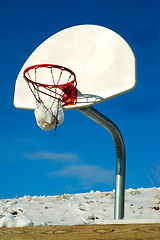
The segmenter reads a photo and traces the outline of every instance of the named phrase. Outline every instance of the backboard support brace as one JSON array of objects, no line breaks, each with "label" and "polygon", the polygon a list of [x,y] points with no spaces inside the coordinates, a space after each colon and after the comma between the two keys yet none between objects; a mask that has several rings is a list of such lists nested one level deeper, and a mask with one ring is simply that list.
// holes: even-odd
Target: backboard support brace
[{"label": "backboard support brace", "polygon": [[79,108],[78,110],[84,114],[103,127],[110,132],[114,141],[115,145],[116,153],[116,174],[115,193],[114,212],[114,219],[116,220],[125,218],[124,217],[124,210],[125,190],[125,178],[126,160],[126,156],[124,142],[120,131],[116,125],[109,119],[92,107],[88,107],[84,108]]}]

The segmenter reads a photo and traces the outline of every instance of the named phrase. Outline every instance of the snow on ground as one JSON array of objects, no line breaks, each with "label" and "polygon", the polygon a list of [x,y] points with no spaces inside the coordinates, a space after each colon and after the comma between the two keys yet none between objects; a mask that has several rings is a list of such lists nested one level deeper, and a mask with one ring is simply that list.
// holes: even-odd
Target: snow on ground
[{"label": "snow on ground", "polygon": [[55,196],[26,196],[15,199],[0,199],[0,227],[12,227],[35,226],[56,225],[99,224],[110,224],[117,223],[115,224],[128,223],[151,223],[156,222],[160,223],[160,188],[153,188],[147,189],[141,188],[136,190],[132,189],[126,190],[125,201],[125,216],[123,220],[113,220],[114,210],[114,192],[106,192],[92,191],[88,193],[74,194],[67,194]]}]

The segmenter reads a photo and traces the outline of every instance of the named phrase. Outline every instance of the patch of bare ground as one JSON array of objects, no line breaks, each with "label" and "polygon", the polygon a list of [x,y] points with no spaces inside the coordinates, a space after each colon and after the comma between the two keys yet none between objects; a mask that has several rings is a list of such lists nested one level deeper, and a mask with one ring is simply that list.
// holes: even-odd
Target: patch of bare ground
[{"label": "patch of bare ground", "polygon": [[27,240],[25,239],[32,240],[40,240],[38,239],[47,240],[97,240],[124,239],[122,240],[128,239],[132,239],[136,240],[145,239],[160,240],[160,224],[117,224],[115,225],[87,225],[65,226],[50,226],[34,227],[12,228],[0,228],[0,240]]}]

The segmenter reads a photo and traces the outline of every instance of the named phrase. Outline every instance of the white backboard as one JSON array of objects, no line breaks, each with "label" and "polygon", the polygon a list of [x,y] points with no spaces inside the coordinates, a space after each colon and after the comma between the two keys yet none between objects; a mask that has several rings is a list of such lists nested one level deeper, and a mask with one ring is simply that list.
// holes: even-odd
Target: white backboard
[{"label": "white backboard", "polygon": [[[29,57],[22,68],[16,80],[14,103],[15,107],[26,109],[36,109],[36,101],[26,82],[23,77],[23,73],[26,68],[33,65],[42,64],[54,64],[63,66],[69,68],[76,74],[77,82],[77,88],[78,92],[77,97],[77,104],[64,107],[64,109],[84,107],[87,107],[103,101],[131,90],[136,86],[136,76],[135,57],[130,47],[124,39],[112,30],[101,26],[93,25],[77,25],[79,26],[70,27],[55,34],[42,43]],[[43,79],[39,80],[45,83],[45,78],[44,74],[40,74]]]}]

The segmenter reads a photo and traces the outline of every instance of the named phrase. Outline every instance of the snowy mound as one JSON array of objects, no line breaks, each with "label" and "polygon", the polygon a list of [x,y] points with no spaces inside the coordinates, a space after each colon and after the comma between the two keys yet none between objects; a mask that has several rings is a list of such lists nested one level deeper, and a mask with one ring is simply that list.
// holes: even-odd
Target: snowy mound
[{"label": "snowy mound", "polygon": [[81,194],[67,194],[56,196],[33,196],[35,197],[25,196],[18,199],[4,199],[0,200],[0,227],[16,227],[31,226],[54,225],[68,225],[87,224],[91,224],[136,223],[145,223],[160,222],[160,188],[155,188],[145,189],[141,188],[136,190],[130,189],[126,190],[125,207],[125,216],[124,220],[113,220],[114,210],[114,192],[99,192],[99,191]]}]

